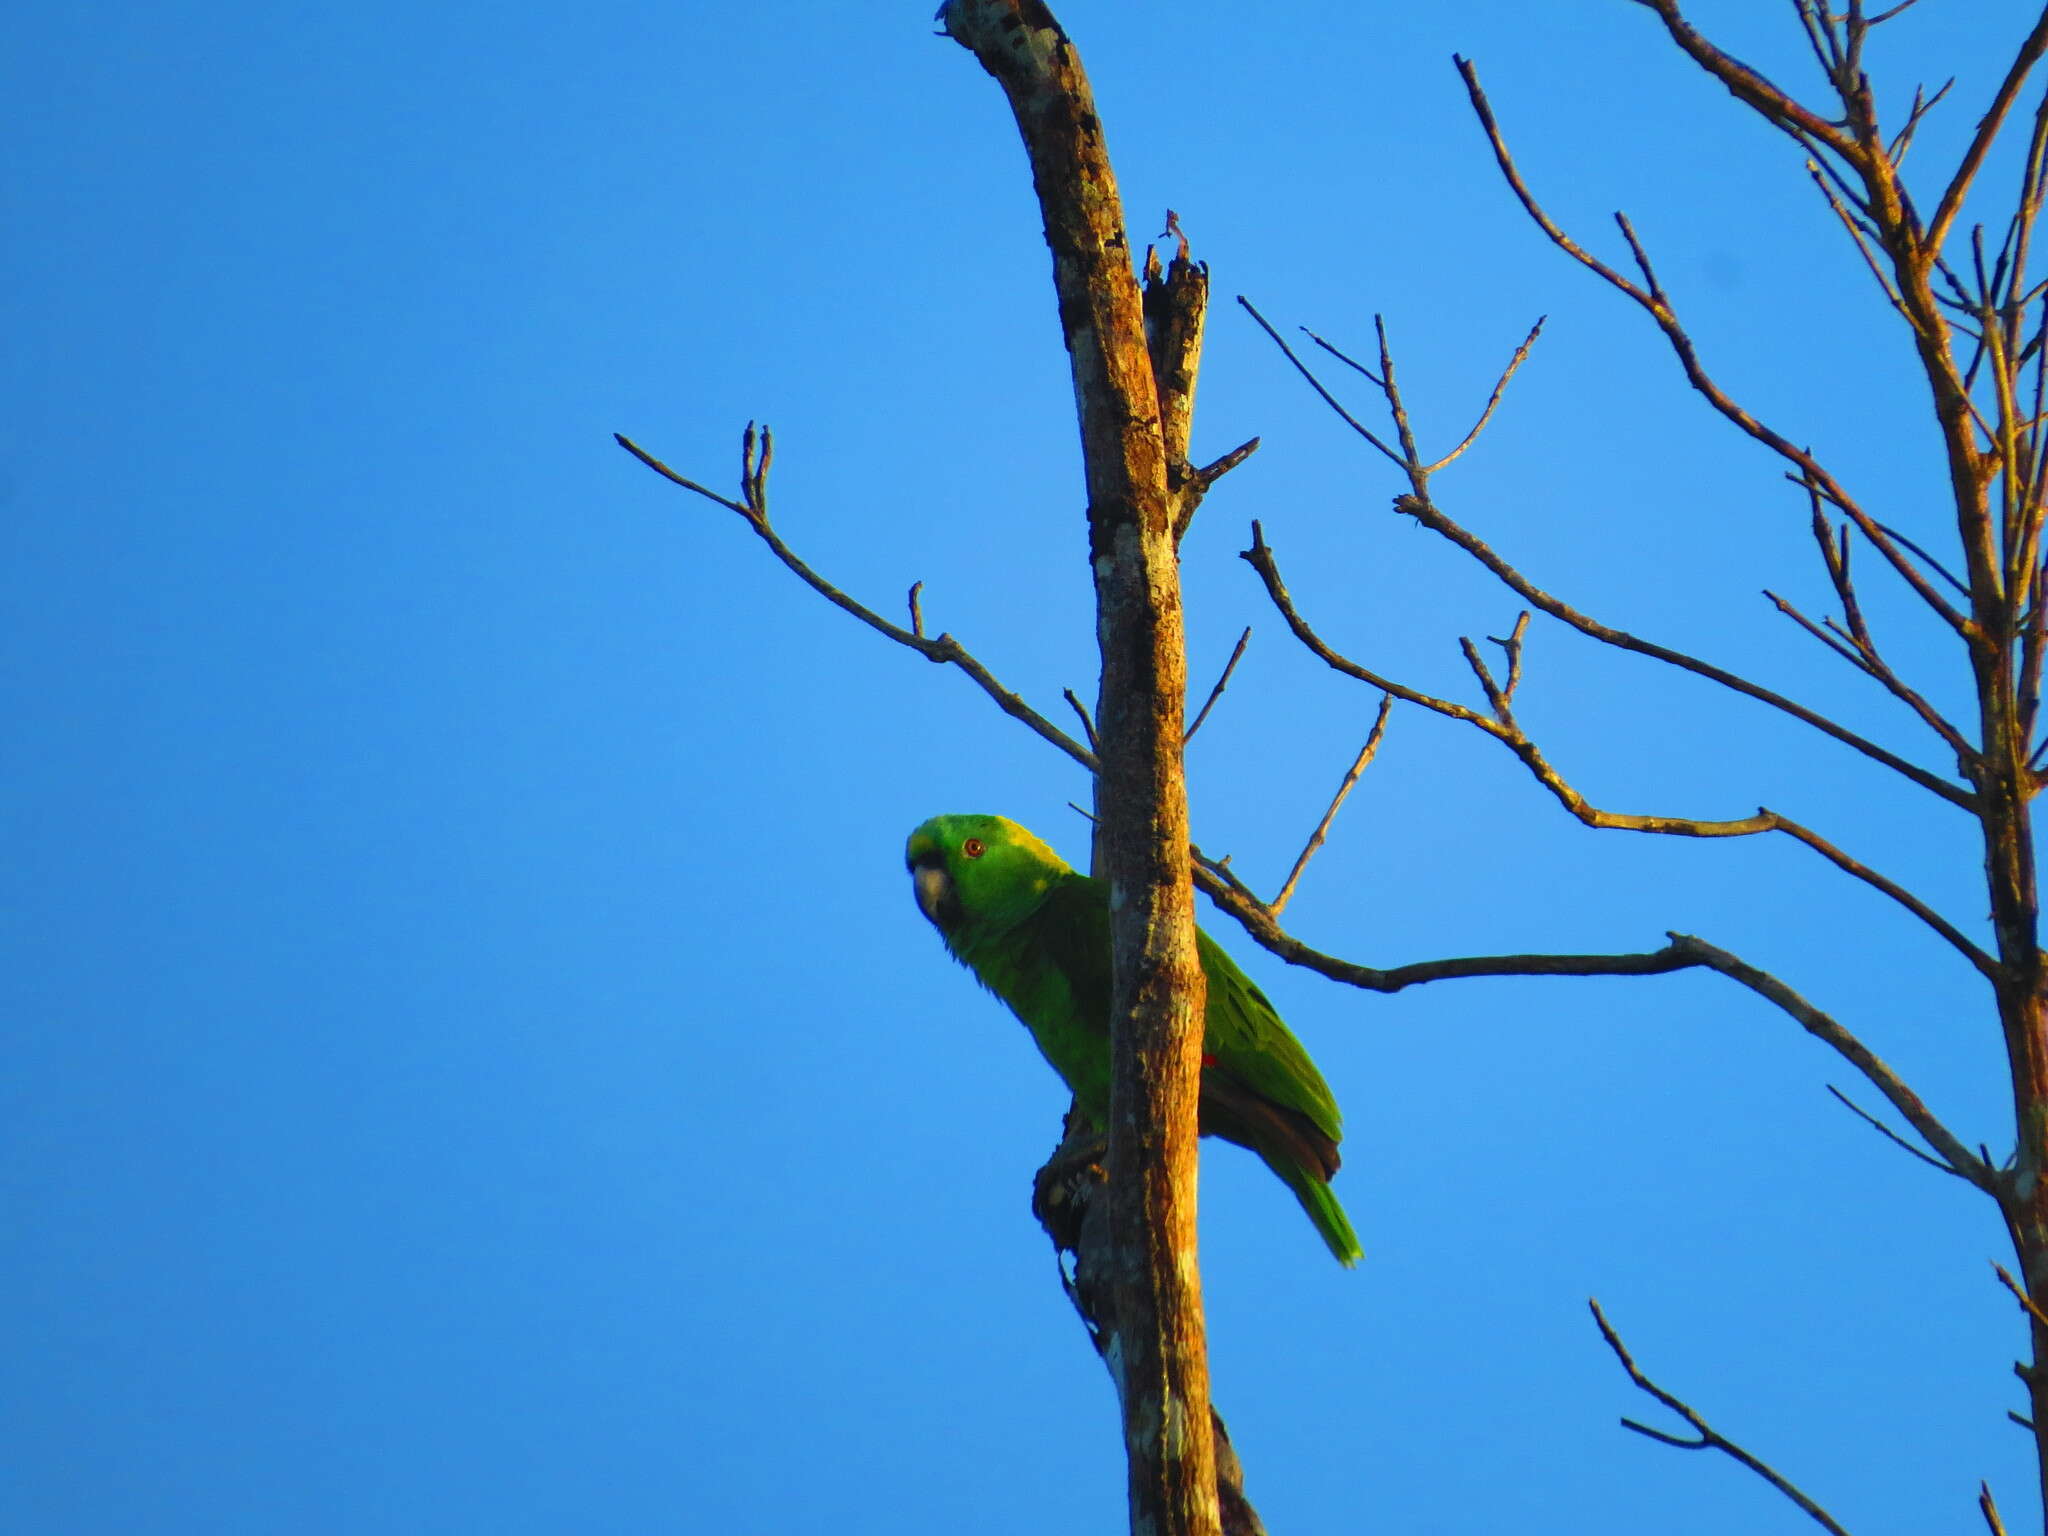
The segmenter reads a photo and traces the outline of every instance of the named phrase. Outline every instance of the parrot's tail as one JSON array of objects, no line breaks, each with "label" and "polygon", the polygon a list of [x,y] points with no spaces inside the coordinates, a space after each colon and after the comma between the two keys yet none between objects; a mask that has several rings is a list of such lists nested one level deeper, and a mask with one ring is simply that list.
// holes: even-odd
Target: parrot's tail
[{"label": "parrot's tail", "polygon": [[1280,1172],[1334,1256],[1348,1268],[1363,1258],[1363,1251],[1343,1209],[1327,1182],[1304,1170],[1288,1168]]}]

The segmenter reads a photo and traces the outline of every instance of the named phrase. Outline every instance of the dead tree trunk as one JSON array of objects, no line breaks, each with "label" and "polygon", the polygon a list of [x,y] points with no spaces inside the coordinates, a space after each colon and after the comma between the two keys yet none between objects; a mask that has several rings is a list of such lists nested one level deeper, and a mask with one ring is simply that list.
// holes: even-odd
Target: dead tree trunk
[{"label": "dead tree trunk", "polygon": [[1152,1536],[1191,1536],[1220,1530],[1195,1229],[1197,1106],[1206,985],[1196,956],[1182,747],[1186,652],[1175,538],[1176,487],[1124,215],[1088,82],[1069,38],[1040,0],[951,0],[940,13],[947,32],[970,50],[1006,92],[1026,145],[1052,254],[1060,317],[1071,360],[1083,446],[1100,652],[1098,833],[1111,893],[1114,993],[1112,1024],[1113,1074],[1108,1142],[1111,1315],[1103,1348],[1122,1407],[1132,1530]]}]

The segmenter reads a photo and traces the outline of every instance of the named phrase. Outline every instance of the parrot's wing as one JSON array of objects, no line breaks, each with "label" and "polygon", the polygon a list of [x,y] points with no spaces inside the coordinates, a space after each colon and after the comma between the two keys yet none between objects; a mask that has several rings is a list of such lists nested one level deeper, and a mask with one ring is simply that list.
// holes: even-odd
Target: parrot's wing
[{"label": "parrot's wing", "polygon": [[1299,1041],[1290,1032],[1267,997],[1207,933],[1198,933],[1198,947],[1209,990],[1207,1013],[1207,1050],[1218,1066],[1261,1097],[1304,1116],[1334,1142],[1342,1137],[1342,1118],[1331,1090]]}]

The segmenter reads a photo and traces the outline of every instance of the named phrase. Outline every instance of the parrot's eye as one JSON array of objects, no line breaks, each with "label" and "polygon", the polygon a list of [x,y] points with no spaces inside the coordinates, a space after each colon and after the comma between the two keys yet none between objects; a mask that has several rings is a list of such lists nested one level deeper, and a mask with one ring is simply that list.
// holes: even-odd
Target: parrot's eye
[{"label": "parrot's eye", "polygon": [[985,845],[982,840],[970,837],[962,843],[962,852],[965,857],[972,859],[979,859],[985,852]]}]

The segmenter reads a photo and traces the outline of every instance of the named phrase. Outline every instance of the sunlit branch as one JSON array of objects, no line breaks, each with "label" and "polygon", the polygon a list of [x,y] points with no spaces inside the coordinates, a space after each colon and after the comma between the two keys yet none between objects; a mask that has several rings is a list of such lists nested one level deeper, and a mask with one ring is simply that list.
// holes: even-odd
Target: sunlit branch
[{"label": "sunlit branch", "polygon": [[1923,244],[1927,250],[1940,250],[1975,178],[1998,135],[2028,73],[2048,48],[2048,7],[2044,11],[2021,46],[1992,103],[1979,122],[1971,142],[1929,222]]},{"label": "sunlit branch", "polygon": [[1993,1261],[1992,1266],[1999,1280],[2014,1297],[2021,1309],[2044,1327],[2048,1327],[2048,1313],[2032,1299],[2014,1277],[2003,1265]]},{"label": "sunlit branch", "polygon": [[1980,1481],[1980,1489],[1978,1504],[1982,1515],[1992,1536],[2008,1536],[2001,1519],[1987,1481]]}]

